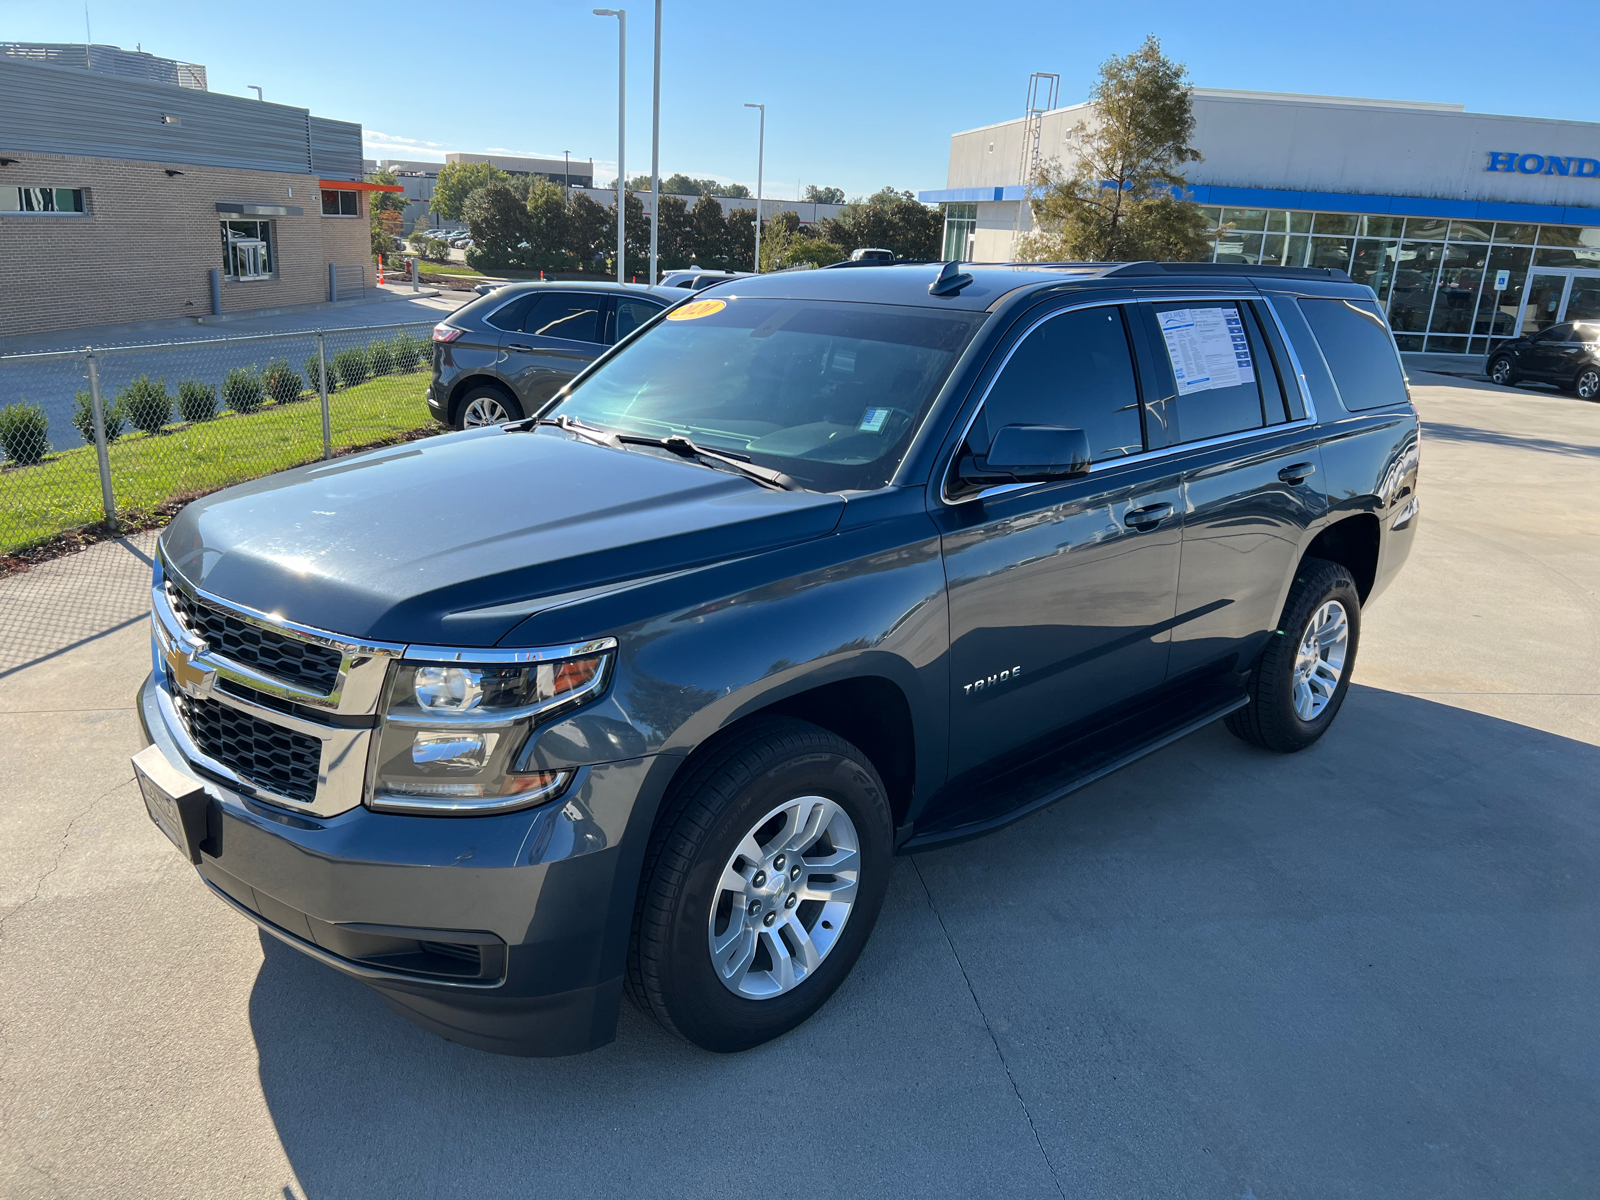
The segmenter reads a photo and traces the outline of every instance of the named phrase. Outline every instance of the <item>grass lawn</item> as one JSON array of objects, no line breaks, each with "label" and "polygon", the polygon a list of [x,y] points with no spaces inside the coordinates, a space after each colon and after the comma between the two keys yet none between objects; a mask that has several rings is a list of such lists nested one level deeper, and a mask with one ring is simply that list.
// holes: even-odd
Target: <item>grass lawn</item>
[{"label": "grass lawn", "polygon": [[482,273],[467,267],[457,264],[442,264],[424,263],[420,270],[423,276],[430,274],[442,274],[475,277],[481,277]]},{"label": "grass lawn", "polygon": [[[288,404],[269,404],[249,416],[226,412],[208,422],[171,426],[157,434],[127,433],[108,448],[118,513],[134,515],[180,496],[212,490],[322,458],[321,408],[314,392],[306,399]],[[13,551],[104,519],[95,447],[84,446],[51,454],[40,464],[0,469],[0,554]],[[384,376],[329,394],[332,440],[335,449],[383,441],[431,423],[423,398],[431,374],[425,366],[410,373]]]}]

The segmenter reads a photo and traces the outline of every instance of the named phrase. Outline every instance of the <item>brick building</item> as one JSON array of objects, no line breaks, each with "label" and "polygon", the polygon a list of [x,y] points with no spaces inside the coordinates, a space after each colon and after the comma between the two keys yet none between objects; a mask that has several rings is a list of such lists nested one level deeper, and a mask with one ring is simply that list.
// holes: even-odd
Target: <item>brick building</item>
[{"label": "brick building", "polygon": [[371,263],[367,195],[376,186],[362,181],[361,126],[313,116],[305,109],[7,56],[0,58],[0,248],[0,337],[94,326],[306,304],[360,294],[376,282]]}]

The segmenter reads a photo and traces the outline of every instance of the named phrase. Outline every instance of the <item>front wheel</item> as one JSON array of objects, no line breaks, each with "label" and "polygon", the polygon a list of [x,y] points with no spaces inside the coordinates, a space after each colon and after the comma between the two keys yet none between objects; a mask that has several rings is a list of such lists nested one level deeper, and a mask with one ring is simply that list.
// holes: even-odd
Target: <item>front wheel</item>
[{"label": "front wheel", "polygon": [[1490,363],[1489,376],[1494,383],[1504,386],[1512,386],[1515,382],[1515,373],[1514,366],[1510,358],[1505,356],[1498,356]]},{"label": "front wheel", "polygon": [[710,1051],[741,1051],[781,1035],[816,1012],[845,978],[868,939],[886,892],[892,849],[892,820],[883,784],[865,755],[844,739],[803,721],[777,719],[755,723],[699,766],[675,793],[651,840],[636,910],[627,984],[634,1001],[669,1030]]},{"label": "front wheel", "polygon": [[1270,635],[1249,680],[1250,704],[1226,717],[1227,728],[1241,739],[1275,752],[1290,753],[1309,747],[1325,733],[1343,704],[1354,666],[1360,631],[1360,597],[1351,574],[1341,564],[1309,557],[1301,562],[1277,629]]},{"label": "front wheel", "polygon": [[1574,394],[1579,398],[1585,400],[1594,400],[1600,397],[1600,368],[1589,366],[1580,370],[1573,384]]}]

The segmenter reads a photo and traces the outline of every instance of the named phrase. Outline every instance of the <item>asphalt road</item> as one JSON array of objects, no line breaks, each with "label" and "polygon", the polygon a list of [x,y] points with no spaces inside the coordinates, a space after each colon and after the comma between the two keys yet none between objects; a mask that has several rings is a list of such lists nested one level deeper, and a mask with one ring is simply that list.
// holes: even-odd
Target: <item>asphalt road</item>
[{"label": "asphalt road", "polygon": [[[730,1196],[1585,1197],[1600,1194],[1600,603],[1600,405],[1431,377],[1415,389],[1425,422],[1421,528],[1409,569],[1368,614],[1355,687],[1335,729],[1306,754],[1275,758],[1210,727],[990,839],[899,861],[880,926],[853,976],[817,1018],[779,1041],[741,1056],[714,1057],[672,1040],[627,1007],[614,1045],[565,1061],[501,1059],[444,1043],[392,1016],[370,992],[268,940],[213,900],[144,815],[126,760],[140,743],[129,700],[149,660],[139,609],[140,546],[109,544],[0,587],[36,589],[31,663],[0,668],[0,1192],[8,1197]],[[65,603],[92,576],[109,586],[87,632]]]}]

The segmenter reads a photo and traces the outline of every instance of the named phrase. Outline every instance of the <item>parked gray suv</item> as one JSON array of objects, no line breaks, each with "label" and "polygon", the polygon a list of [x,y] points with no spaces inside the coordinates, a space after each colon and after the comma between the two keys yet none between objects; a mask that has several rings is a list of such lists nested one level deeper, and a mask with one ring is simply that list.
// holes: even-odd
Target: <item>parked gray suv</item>
[{"label": "parked gray suv", "polygon": [[434,329],[433,375],[426,401],[434,418],[457,429],[514,421],[536,411],[568,381],[597,358],[603,350],[685,295],[683,290],[599,282],[543,282],[505,285],[463,306]]}]

